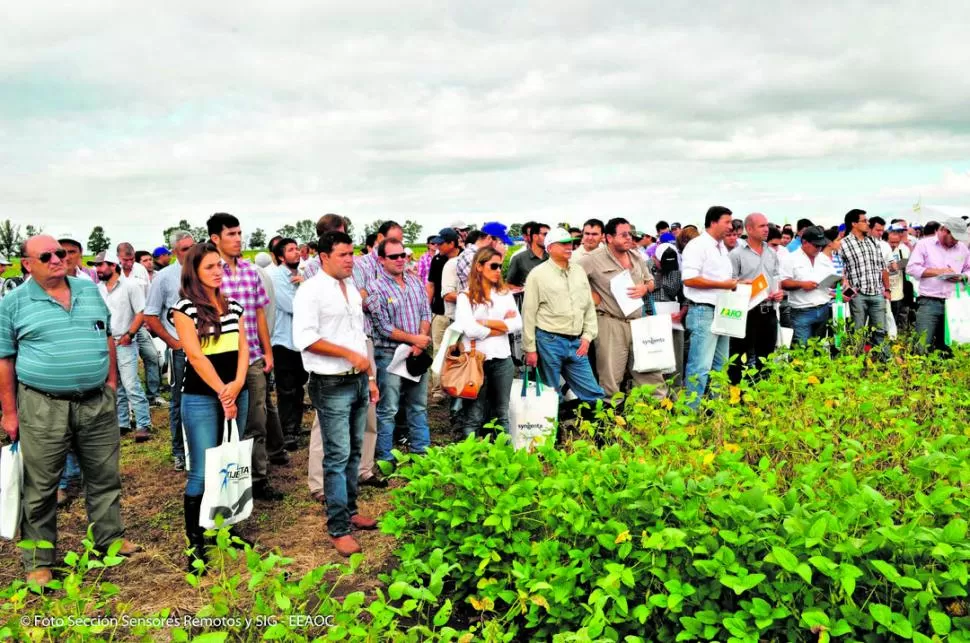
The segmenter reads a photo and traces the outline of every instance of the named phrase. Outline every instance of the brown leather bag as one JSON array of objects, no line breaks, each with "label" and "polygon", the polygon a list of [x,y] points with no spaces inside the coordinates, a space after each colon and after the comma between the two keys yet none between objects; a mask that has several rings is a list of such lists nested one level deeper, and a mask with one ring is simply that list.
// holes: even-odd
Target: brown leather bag
[{"label": "brown leather bag", "polygon": [[463,350],[463,344],[460,340],[448,348],[442,368],[440,378],[440,385],[443,392],[450,396],[465,399],[477,399],[484,380],[483,362],[485,356],[476,350],[476,340],[471,340],[469,351]]}]

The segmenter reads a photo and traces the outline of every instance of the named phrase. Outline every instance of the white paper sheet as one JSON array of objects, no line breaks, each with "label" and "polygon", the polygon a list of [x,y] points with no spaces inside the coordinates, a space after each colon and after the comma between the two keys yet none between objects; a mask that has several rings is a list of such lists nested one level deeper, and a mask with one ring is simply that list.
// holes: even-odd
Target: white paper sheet
[{"label": "white paper sheet", "polygon": [[842,278],[838,275],[833,273],[822,280],[819,284],[819,288],[833,288],[840,282]]},{"label": "white paper sheet", "polygon": [[[678,313],[681,307],[678,302],[669,302],[662,301],[654,303],[654,304],[657,315],[666,314],[672,315]],[[685,330],[681,322],[672,322],[672,329],[677,330]]]},{"label": "white paper sheet", "polygon": [[610,288],[612,293],[625,317],[637,310],[642,308],[644,303],[642,298],[632,298],[627,295],[628,289],[636,287],[628,270],[624,270],[610,281]]},{"label": "white paper sheet", "polygon": [[415,382],[420,381],[421,377],[415,377],[408,372],[406,365],[406,359],[410,354],[413,347],[409,344],[401,344],[397,348],[387,369],[388,372]]}]

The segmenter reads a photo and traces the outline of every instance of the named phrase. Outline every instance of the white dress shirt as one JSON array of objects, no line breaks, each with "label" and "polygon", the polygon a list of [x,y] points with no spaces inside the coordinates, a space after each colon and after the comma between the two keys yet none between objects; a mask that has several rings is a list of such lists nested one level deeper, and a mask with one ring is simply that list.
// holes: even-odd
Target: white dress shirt
[{"label": "white dress shirt", "polygon": [[119,276],[120,281],[132,281],[141,287],[143,296],[147,299],[149,289],[151,281],[147,269],[139,263],[135,262],[132,267],[130,275],[126,276],[123,269]]},{"label": "white dress shirt", "polygon": [[145,298],[137,282],[130,281],[126,282],[119,280],[109,293],[106,283],[100,282],[97,287],[110,312],[111,336],[117,340],[128,332],[136,315],[144,311],[145,305]]},{"label": "white dress shirt", "polygon": [[[814,264],[800,247],[782,259],[780,269],[780,280],[810,281],[818,283],[836,272],[834,267],[828,256],[821,252],[815,257]],[[790,305],[794,309],[800,309],[821,306],[831,301],[830,288],[816,288],[810,291],[799,289],[787,291]]]},{"label": "white dress shirt", "polygon": [[[508,335],[519,331],[522,327],[522,319],[514,300],[513,294],[509,291],[503,294],[491,292],[491,306],[479,305],[472,306],[466,292],[459,293],[456,306],[455,322],[464,334],[462,340],[466,350],[470,350],[470,339],[476,339],[476,350],[484,354],[486,360],[512,357]],[[508,334],[489,336],[491,331],[478,321],[493,320],[503,321],[508,329]],[[508,311],[513,311],[516,315],[507,319],[505,317]]]},{"label": "white dress shirt", "polygon": [[[714,281],[727,281],[732,280],[733,269],[728,250],[722,241],[716,241],[706,230],[687,244],[682,254],[681,269],[682,282],[698,277]],[[684,293],[687,299],[694,302],[715,305],[721,289],[695,288],[684,285]]]},{"label": "white dress shirt", "polygon": [[322,270],[314,276],[300,285],[293,299],[293,343],[301,352],[304,368],[307,372],[322,375],[335,375],[349,372],[355,367],[347,360],[340,357],[322,355],[306,349],[321,339],[348,349],[366,357],[368,353],[364,331],[364,317],[361,298],[352,278],[343,279],[347,297],[340,289],[340,282]]}]

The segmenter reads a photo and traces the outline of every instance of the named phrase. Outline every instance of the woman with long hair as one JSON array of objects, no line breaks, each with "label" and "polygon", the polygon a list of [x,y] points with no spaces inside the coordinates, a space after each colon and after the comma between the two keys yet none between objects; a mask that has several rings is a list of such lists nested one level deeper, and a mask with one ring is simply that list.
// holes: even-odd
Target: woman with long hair
[{"label": "woman with long hair", "polygon": [[181,403],[181,415],[191,460],[184,496],[185,527],[190,546],[189,571],[194,571],[192,564],[195,559],[206,562],[204,551],[204,530],[199,524],[201,502],[205,484],[205,451],[220,444],[226,420],[235,420],[235,430],[239,431],[238,420],[247,418],[248,394],[245,387],[248,364],[248,347],[243,318],[243,307],[236,301],[225,297],[219,290],[224,276],[219,251],[211,242],[195,244],[188,252],[182,267],[180,299],[169,312],[186,356]]},{"label": "woman with long hair", "polygon": [[455,322],[462,331],[464,348],[469,351],[473,339],[476,343],[475,349],[484,355],[484,380],[477,399],[464,401],[463,435],[481,434],[484,424],[494,419],[507,431],[509,427],[509,396],[514,374],[509,335],[522,329],[522,320],[512,294],[502,278],[503,254],[491,247],[484,247],[473,256],[467,291],[459,293],[456,305]]}]

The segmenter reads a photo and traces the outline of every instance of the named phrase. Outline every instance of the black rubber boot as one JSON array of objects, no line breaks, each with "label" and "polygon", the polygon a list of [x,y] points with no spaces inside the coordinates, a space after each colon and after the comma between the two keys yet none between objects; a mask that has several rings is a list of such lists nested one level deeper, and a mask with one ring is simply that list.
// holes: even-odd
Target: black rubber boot
[{"label": "black rubber boot", "polygon": [[[187,571],[191,573],[200,573],[193,565],[194,560],[201,560],[204,565],[208,563],[205,552],[205,545],[204,530],[199,524],[200,513],[202,496],[194,496],[184,495],[185,532],[191,549],[188,560]],[[204,568],[200,574],[205,572]]]}]

